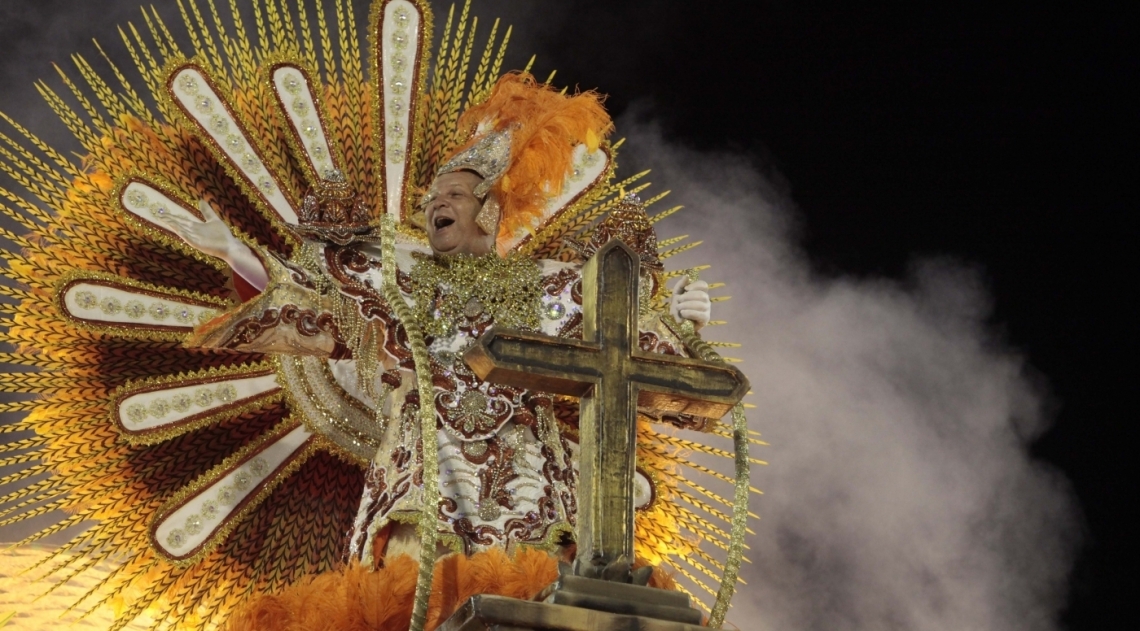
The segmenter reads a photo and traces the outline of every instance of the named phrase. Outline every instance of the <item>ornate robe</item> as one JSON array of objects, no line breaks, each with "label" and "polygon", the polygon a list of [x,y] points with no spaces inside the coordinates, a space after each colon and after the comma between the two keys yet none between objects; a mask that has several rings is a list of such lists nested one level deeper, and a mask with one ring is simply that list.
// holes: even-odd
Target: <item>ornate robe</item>
[{"label": "ornate robe", "polygon": [[[267,260],[272,282],[260,296],[202,329],[197,344],[245,350],[267,350],[279,353],[279,376],[295,394],[291,406],[302,413],[309,427],[360,460],[367,460],[365,488],[348,543],[348,555],[372,562],[372,538],[389,523],[416,521],[422,513],[421,435],[416,416],[421,403],[406,332],[381,294],[380,247],[373,245],[308,245],[315,253],[307,267]],[[462,352],[496,322],[495,311],[472,298],[447,322],[439,322],[445,308],[423,309],[435,334],[427,334],[437,423],[440,497],[437,524],[441,541],[455,550],[470,552],[497,546],[530,545],[554,548],[575,520],[577,403],[540,393],[488,383],[477,378],[462,361]],[[512,315],[512,322],[530,317],[531,328],[553,336],[578,337],[581,333],[581,282],[578,265],[549,260],[516,262],[525,273],[510,282],[538,282],[529,304],[499,305],[498,313]],[[424,296],[425,271],[434,263],[429,251],[409,245],[397,245],[397,282],[402,297],[413,309]],[[681,355],[681,346],[653,311],[644,308],[640,325],[642,350]],[[372,372],[360,365],[368,360],[345,351],[354,338],[377,349]],[[655,494],[650,476],[637,475],[638,505],[648,505]],[[438,299],[453,291],[444,279],[425,294]],[[705,419],[671,418],[674,424],[687,427],[703,424]],[[375,371],[371,387],[360,377]],[[499,296],[487,295],[483,302],[494,303]]]}]

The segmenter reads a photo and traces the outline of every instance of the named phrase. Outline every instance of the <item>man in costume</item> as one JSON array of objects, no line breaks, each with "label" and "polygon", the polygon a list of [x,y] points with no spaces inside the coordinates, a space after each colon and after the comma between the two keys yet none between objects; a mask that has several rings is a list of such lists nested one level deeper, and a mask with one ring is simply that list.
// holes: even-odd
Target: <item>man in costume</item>
[{"label": "man in costume", "polygon": [[[566,541],[574,519],[575,402],[478,380],[458,355],[491,326],[529,329],[567,338],[580,335],[579,264],[615,236],[635,249],[642,261],[640,343],[643,351],[688,354],[674,330],[678,320],[709,323],[707,286],[663,269],[652,222],[632,192],[639,175],[615,183],[610,119],[593,93],[566,96],[522,73],[497,78],[503,53],[493,34],[473,76],[466,67],[471,45],[461,16],[429,79],[432,15],[423,1],[377,0],[372,13],[369,81],[353,51],[337,62],[278,28],[276,3],[255,2],[269,14],[268,37],[251,46],[243,29],[222,43],[192,20],[196,57],[187,60],[161,24],[152,27],[159,48],[131,39],[160,112],[151,113],[128,86],[120,96],[80,66],[110,118],[89,109],[90,123],[48,97],[89,153],[81,168],[18,128],[51,165],[20,148],[8,167],[53,209],[49,215],[29,201],[5,210],[33,236],[9,235],[24,251],[6,253],[12,278],[23,284],[6,338],[20,349],[12,360],[61,372],[46,378],[12,377],[26,392],[40,394],[22,427],[38,432],[25,446],[45,461],[5,481],[51,472],[56,476],[5,496],[18,510],[47,499],[73,516],[27,541],[86,520],[99,521],[64,549],[86,554],[84,564],[115,558],[123,563],[104,599],[143,594],[123,606],[124,620],[157,606],[172,623],[195,625],[204,606],[224,617],[251,593],[275,593],[331,568],[344,556],[329,552],[346,533],[358,583],[395,627],[406,628],[412,595],[401,582],[415,562],[448,550],[436,578],[451,580],[451,603],[433,604],[437,622],[463,593],[532,594],[551,578],[555,556]],[[739,543],[688,506],[728,522],[714,503],[738,507],[679,472],[682,467],[732,480],[678,455],[680,448],[724,456],[724,450],[650,429],[648,419],[725,436],[714,420],[643,412],[646,420],[638,445],[638,554],[648,562],[712,574],[718,563],[699,548],[703,538],[726,550]],[[412,523],[430,526],[442,550],[421,547]],[[667,276],[679,277],[671,299],[662,288]],[[340,39],[355,42],[355,27],[341,25]],[[341,602],[360,602],[340,580]],[[310,585],[330,588],[328,573]]]},{"label": "man in costume", "polygon": [[[440,535],[452,550],[468,552],[520,544],[552,548],[572,529],[575,509],[574,446],[558,423],[552,396],[483,382],[458,358],[473,341],[494,324],[531,329],[559,336],[580,336],[581,289],[578,264],[498,255],[496,243],[520,215],[537,212],[572,173],[571,155],[577,146],[600,142],[612,126],[596,95],[563,96],[526,75],[511,74],[500,80],[485,102],[464,113],[459,128],[471,130],[472,139],[444,162],[420,203],[431,253],[410,244],[397,248],[401,294],[427,335],[439,428]],[[276,260],[259,297],[208,324],[187,344],[238,350],[263,350],[347,357],[329,362],[340,386],[375,408],[377,422],[387,428],[369,470],[365,491],[349,543],[349,553],[371,567],[381,556],[407,553],[418,558],[419,540],[411,524],[422,515],[422,465],[415,446],[421,438],[414,419],[421,402],[416,390],[411,349],[395,313],[381,293],[381,254],[373,242],[317,243],[319,262],[300,283]],[[628,198],[582,249],[592,251],[612,237],[622,237],[638,248],[648,270],[660,270],[653,231],[638,203]],[[195,232],[186,220],[169,219],[187,235],[210,237],[192,246],[227,253],[232,266],[257,281],[252,253],[233,237],[209,228]],[[709,320],[710,304],[705,283],[678,282],[670,310],[702,327]],[[679,342],[651,313],[643,323],[642,343],[645,350],[678,353]],[[301,305],[310,320],[334,323],[307,339],[288,323],[265,314]],[[322,289],[360,312],[338,318],[320,308],[331,299]],[[357,337],[353,347],[339,329],[364,318],[368,334]],[[337,199],[320,193],[306,201],[314,213],[327,210]],[[567,429],[574,430],[574,403],[560,400],[557,407]],[[374,374],[365,373],[358,359],[376,351],[366,345],[381,347]],[[652,495],[652,482],[643,475],[639,481],[646,504]],[[656,280],[646,273],[647,296]],[[675,418],[680,426],[704,420]]]}]

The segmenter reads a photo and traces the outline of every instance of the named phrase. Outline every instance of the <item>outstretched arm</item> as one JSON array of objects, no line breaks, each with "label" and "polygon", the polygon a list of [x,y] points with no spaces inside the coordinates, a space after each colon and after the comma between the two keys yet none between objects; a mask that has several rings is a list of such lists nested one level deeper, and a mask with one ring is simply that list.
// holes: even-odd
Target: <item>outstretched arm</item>
[{"label": "outstretched arm", "polygon": [[227,262],[233,270],[258,291],[264,290],[268,283],[268,276],[263,264],[247,245],[238,240],[209,204],[203,199],[197,207],[206,221],[200,222],[191,220],[168,213],[161,220],[191,246],[206,254],[214,256]]}]

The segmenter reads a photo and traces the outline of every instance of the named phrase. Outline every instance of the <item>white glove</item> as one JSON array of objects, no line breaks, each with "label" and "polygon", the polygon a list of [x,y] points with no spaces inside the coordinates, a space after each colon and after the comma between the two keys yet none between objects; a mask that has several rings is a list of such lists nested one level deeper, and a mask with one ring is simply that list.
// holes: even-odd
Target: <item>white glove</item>
[{"label": "white glove", "polygon": [[708,284],[703,281],[690,282],[687,276],[682,276],[673,287],[670,308],[671,315],[677,320],[685,319],[693,322],[695,328],[699,330],[711,320],[711,301],[707,292]]},{"label": "white glove", "polygon": [[262,263],[245,244],[238,240],[206,201],[201,200],[198,208],[205,220],[201,222],[191,220],[168,213],[161,220],[188,244],[206,254],[225,260],[233,270],[258,290],[263,290],[268,283],[268,276]]}]

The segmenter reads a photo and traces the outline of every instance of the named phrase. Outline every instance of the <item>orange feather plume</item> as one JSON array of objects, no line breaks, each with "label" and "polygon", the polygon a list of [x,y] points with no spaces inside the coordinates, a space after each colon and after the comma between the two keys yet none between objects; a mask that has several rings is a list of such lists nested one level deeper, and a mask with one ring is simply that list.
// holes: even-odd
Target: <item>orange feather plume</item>
[{"label": "orange feather plume", "polygon": [[612,120],[602,105],[604,97],[593,90],[567,96],[547,85],[538,83],[530,73],[510,73],[500,78],[485,101],[468,109],[459,119],[459,133],[472,139],[454,151],[452,157],[477,142],[477,134],[512,128],[511,161],[508,170],[492,189],[502,208],[498,237],[501,243],[522,229],[529,229],[542,214],[547,200],[561,193],[564,181],[571,169],[574,149],[579,144],[586,144],[591,152],[614,130]]}]

